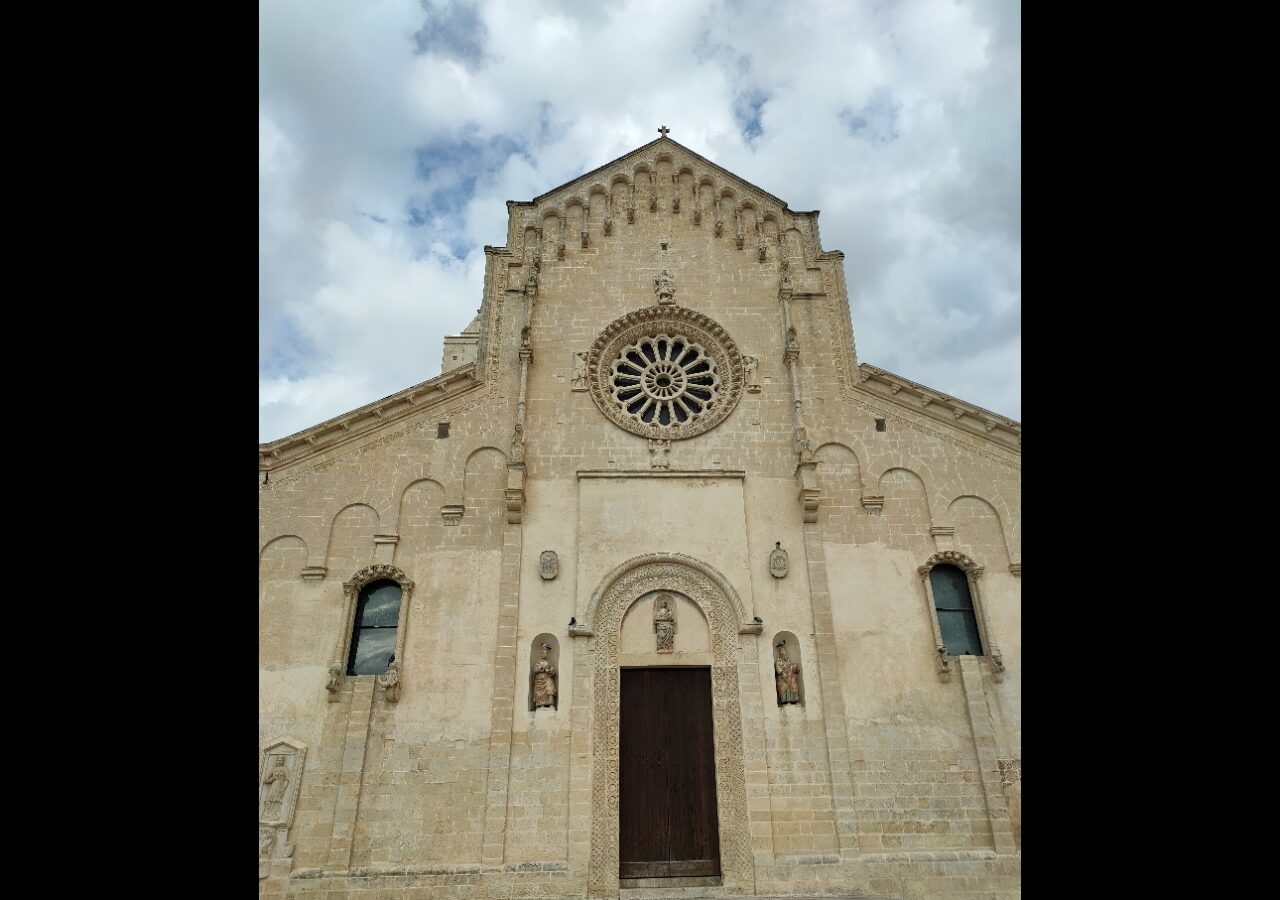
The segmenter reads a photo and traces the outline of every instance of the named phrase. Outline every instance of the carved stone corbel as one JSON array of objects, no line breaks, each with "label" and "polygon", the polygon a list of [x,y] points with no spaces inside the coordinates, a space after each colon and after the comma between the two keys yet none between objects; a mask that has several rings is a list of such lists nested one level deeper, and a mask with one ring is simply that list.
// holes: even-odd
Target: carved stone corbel
[{"label": "carved stone corbel", "polygon": [[386,701],[390,703],[398,702],[400,695],[400,668],[398,662],[392,661],[385,673],[377,676],[377,683],[384,691]]},{"label": "carved stone corbel", "polygon": [[810,461],[802,461],[796,467],[796,477],[800,488],[798,498],[802,506],[804,523],[809,524],[818,522],[820,494],[816,476],[816,462]]},{"label": "carved stone corbel", "polygon": [[460,525],[465,509],[464,505],[458,504],[446,504],[441,507],[441,513],[444,525],[449,526],[456,526]]},{"label": "carved stone corbel", "polygon": [[522,514],[524,499],[524,483],[525,467],[523,463],[508,463],[507,485],[505,491],[505,498],[508,524],[520,524],[522,520]]},{"label": "carved stone corbel", "polygon": [[861,504],[868,514],[874,516],[879,516],[882,512],[885,500],[885,496],[871,495],[864,495],[861,500]]}]

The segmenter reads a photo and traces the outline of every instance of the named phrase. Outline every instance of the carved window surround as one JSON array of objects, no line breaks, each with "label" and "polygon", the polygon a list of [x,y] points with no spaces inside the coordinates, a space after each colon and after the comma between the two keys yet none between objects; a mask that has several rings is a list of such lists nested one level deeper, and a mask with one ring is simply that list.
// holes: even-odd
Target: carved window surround
[{"label": "carved window surround", "polygon": [[[343,583],[344,611],[339,637],[329,664],[328,698],[331,703],[338,700],[343,682],[348,679],[376,679],[376,686],[383,689],[387,703],[398,702],[404,669],[404,652],[407,630],[407,621],[414,584],[398,567],[387,564],[375,564],[361,569],[348,581]],[[394,661],[386,674],[347,676],[346,669],[359,593],[367,584],[388,579],[397,583],[402,591],[399,610]]]},{"label": "carved window surround", "polygon": [[992,636],[980,592],[979,581],[984,569],[967,556],[957,551],[947,550],[933,554],[918,570],[925,596],[926,604],[934,636],[935,660],[941,681],[949,681],[952,673],[958,670],[954,663],[957,658],[947,653],[938,618],[930,577],[931,570],[938,565],[952,565],[960,569],[965,574],[985,655],[976,658],[989,661],[995,681],[1002,681],[1005,668],[999,648]]}]

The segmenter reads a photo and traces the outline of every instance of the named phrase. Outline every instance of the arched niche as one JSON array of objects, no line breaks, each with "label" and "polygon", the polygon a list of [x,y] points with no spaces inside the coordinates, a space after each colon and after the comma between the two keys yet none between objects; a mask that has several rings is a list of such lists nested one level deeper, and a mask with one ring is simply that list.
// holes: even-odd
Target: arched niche
[{"label": "arched niche", "polygon": [[802,708],[805,704],[804,679],[804,668],[800,642],[792,632],[780,631],[771,640],[774,676],[775,698],[779,707],[795,705]]},{"label": "arched niche", "polygon": [[[699,606],[679,591],[649,591],[635,600],[624,614],[619,636],[620,664],[624,666],[686,665],[709,665],[711,658],[710,628]],[[665,601],[675,621],[672,652],[658,652],[656,619],[659,604]]]},{"label": "arched niche", "polygon": [[[543,633],[535,637],[530,645],[528,697],[527,709],[535,713],[540,709],[558,709],[560,704],[560,649],[558,639],[550,633]],[[545,698],[546,690],[539,690],[540,676],[544,676],[542,680],[550,686],[551,703],[547,705],[539,703],[541,693]],[[543,670],[542,665],[544,648],[546,652],[545,659],[550,668]]]}]

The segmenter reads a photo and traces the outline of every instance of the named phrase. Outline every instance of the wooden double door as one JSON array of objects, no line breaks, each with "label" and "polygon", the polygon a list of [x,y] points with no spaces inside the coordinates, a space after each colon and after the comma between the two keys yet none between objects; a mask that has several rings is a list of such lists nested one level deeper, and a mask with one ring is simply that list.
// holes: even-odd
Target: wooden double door
[{"label": "wooden double door", "polygon": [[706,668],[621,669],[620,714],[620,878],[712,876],[720,874],[710,670]]}]

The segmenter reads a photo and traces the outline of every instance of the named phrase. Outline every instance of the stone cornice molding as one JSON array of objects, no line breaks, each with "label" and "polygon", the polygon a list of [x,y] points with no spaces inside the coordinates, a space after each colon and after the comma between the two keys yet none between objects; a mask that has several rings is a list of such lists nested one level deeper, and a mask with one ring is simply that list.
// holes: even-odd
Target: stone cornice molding
[{"label": "stone cornice molding", "polygon": [[477,363],[469,363],[422,383],[284,438],[259,445],[259,472],[270,472],[368,436],[382,428],[400,421],[413,414],[431,410],[448,400],[458,397],[484,384]]},{"label": "stone cornice molding", "polygon": [[637,568],[659,564],[668,564],[682,566],[708,577],[731,602],[739,633],[759,633],[762,626],[747,617],[745,607],[738,593],[723,575],[713,567],[692,557],[678,553],[652,553],[631,558],[612,569],[601,581],[587,602],[581,623],[570,627],[570,634],[574,636],[589,636],[593,634],[601,600],[618,580]]},{"label": "stone cornice molding", "polygon": [[1020,453],[1021,445],[1021,427],[1020,423],[870,364],[861,362],[858,367],[859,388],[880,400],[890,402],[939,423],[943,423],[963,432],[968,436],[979,438],[1005,449]]}]

